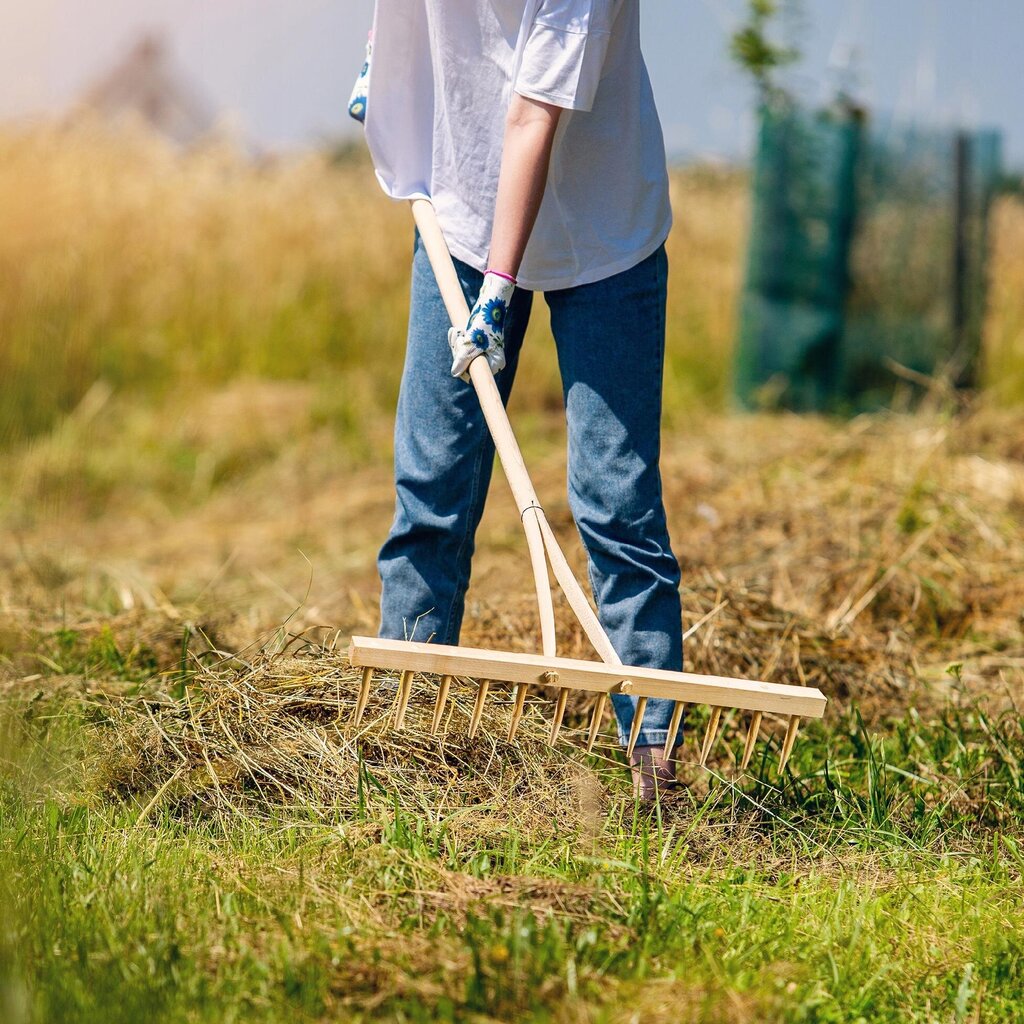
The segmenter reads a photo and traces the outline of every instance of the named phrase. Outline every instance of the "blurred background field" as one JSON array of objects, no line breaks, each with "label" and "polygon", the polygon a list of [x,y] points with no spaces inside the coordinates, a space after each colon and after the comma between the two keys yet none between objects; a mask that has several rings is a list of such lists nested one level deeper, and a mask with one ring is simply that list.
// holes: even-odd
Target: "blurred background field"
[{"label": "blurred background field", "polygon": [[[405,210],[382,197],[358,149],[333,156],[309,153],[254,164],[226,145],[184,155],[152,136],[83,125],[0,136],[0,329],[4,338],[0,365],[6,384],[0,404],[0,434],[7,448],[52,428],[98,384],[119,401],[144,398],[151,402],[221,386],[239,376],[311,382],[318,388],[324,416],[354,452],[384,431],[397,391],[407,307],[408,218]],[[678,171],[672,180],[676,222],[669,245],[671,267],[666,408],[670,426],[699,410],[727,408],[747,219],[746,178],[741,171],[694,168]],[[998,201],[993,217],[990,298],[984,337],[982,378],[994,401],[1008,403],[1024,398],[1021,286],[1024,281],[1024,202],[1009,195]],[[553,409],[561,402],[553,356],[538,324],[516,403],[520,409]]]},{"label": "blurred background field", "polygon": [[[0,194],[3,360],[2,435],[9,444],[51,427],[100,380],[119,394],[153,397],[221,385],[239,375],[316,382],[342,440],[374,429],[392,410],[401,368],[411,236],[407,211],[380,195],[366,158],[356,149],[334,157],[312,153],[255,164],[227,146],[185,156],[147,134],[113,133],[87,126],[0,137]],[[668,395],[670,416],[699,406],[722,407],[726,386],[744,232],[744,180],[738,172],[696,170],[676,175],[673,188],[680,217],[669,248],[673,274]],[[548,409],[561,400],[552,355],[537,329],[521,392],[524,405]]]},{"label": "blurred background field", "polygon": [[[229,533],[214,540],[200,513],[218,503],[239,534],[260,529],[259,517],[245,512],[294,490],[285,537],[266,527],[267,543],[293,550],[286,593],[294,594],[309,567],[298,552],[321,551],[332,528],[319,519],[335,490],[364,494],[373,511],[352,566],[363,606],[373,607],[373,553],[388,520],[390,436],[404,345],[411,229],[408,211],[381,196],[362,151],[310,152],[256,161],[224,141],[183,153],[137,125],[116,130],[88,118],[74,124],[0,136],[0,365],[5,384],[0,399],[5,487],[0,507],[15,561],[34,544],[57,566],[87,536],[146,591],[136,543],[171,545],[174,533],[226,560],[233,549]],[[731,415],[731,369],[747,219],[747,179],[742,171],[695,166],[674,171],[665,411],[667,456],[684,467],[687,447],[703,444]],[[1010,417],[1024,393],[1024,202],[1006,195],[992,211],[989,303],[985,325],[981,392],[957,398],[942,379],[906,384],[905,401],[929,415],[950,415],[967,403],[978,417]],[[543,304],[538,306],[511,411],[529,451],[558,463],[562,397]],[[737,421],[741,463],[760,445],[765,456],[809,429],[839,439],[858,426],[781,416]],[[679,491],[680,543],[687,548],[701,499]],[[169,592],[182,558],[165,556],[153,586],[175,601],[198,591]],[[358,535],[363,518],[337,506],[336,529]],[[799,579],[813,571],[811,561],[791,568]],[[806,610],[827,615],[825,605],[809,599]]]}]

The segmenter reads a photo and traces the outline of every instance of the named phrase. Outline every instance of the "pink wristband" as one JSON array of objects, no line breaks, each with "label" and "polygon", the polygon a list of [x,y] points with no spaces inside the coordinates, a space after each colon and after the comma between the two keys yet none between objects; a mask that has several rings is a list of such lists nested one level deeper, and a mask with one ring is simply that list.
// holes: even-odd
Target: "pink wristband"
[{"label": "pink wristband", "polygon": [[503,272],[492,269],[487,269],[484,274],[493,274],[506,280],[515,285],[517,284],[517,278]]}]

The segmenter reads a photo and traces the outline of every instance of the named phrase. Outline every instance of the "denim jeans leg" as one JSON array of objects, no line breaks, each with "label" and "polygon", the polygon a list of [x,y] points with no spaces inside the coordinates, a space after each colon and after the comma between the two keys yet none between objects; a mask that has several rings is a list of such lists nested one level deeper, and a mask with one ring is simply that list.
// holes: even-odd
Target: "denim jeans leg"
[{"label": "denim jeans leg", "polygon": [[[417,234],[414,253],[408,341],[396,416],[394,451],[396,503],[392,527],[377,559],[382,584],[380,637],[454,644],[458,643],[476,531],[482,513],[494,461],[494,448],[472,385],[450,376],[451,354],[446,338],[450,322],[426,253]],[[495,378],[504,401],[508,401],[533,298],[531,292],[520,290],[514,295],[506,325],[506,366]],[[479,272],[456,259],[456,268],[468,301],[472,306],[483,279]]]},{"label": "denim jeans leg", "polygon": [[[670,547],[659,470],[667,263],[664,246],[633,268],[596,283],[547,293],[563,384],[568,430],[568,490],[571,509],[587,552],[590,580],[600,619],[617,652],[626,664],[674,670],[682,669],[682,636],[679,565]],[[652,699],[648,703],[638,741],[642,745],[664,744],[674,702]],[[633,721],[636,697],[613,695],[620,739],[625,744]]]}]

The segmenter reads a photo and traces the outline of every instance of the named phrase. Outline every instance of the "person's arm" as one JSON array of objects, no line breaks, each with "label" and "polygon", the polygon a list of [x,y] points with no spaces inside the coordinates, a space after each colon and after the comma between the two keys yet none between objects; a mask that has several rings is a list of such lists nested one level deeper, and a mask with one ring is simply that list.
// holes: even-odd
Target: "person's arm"
[{"label": "person's arm", "polygon": [[516,277],[543,198],[554,138],[562,108],[514,94],[506,121],[501,165],[489,255],[488,267]]},{"label": "person's arm", "polygon": [[487,271],[478,297],[464,330],[451,328],[448,341],[453,353],[452,375],[468,380],[468,365],[479,355],[485,355],[493,372],[498,373],[504,366],[504,321],[516,284],[516,277],[543,199],[553,143],[562,108],[514,94],[507,116]]}]

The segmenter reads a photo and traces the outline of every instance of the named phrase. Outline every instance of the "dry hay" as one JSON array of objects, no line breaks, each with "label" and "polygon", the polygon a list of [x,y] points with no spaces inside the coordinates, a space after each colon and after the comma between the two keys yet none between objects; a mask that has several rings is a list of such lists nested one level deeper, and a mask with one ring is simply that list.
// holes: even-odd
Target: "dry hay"
[{"label": "dry hay", "polygon": [[554,749],[547,744],[548,723],[530,701],[514,745],[505,741],[511,714],[511,694],[497,689],[488,700],[479,734],[471,741],[466,734],[476,688],[463,685],[453,686],[442,735],[429,736],[435,686],[417,676],[403,731],[390,728],[398,679],[384,675],[375,687],[360,729],[351,725],[361,675],[339,655],[313,647],[304,655],[259,653],[250,663],[233,657],[195,671],[181,699],[107,699],[115,720],[107,735],[116,749],[102,752],[93,774],[98,788],[140,801],[142,820],[160,807],[178,815],[197,816],[225,811],[261,815],[282,807],[300,807],[324,820],[360,817],[371,804],[401,811],[477,835],[517,833],[526,836],[576,829],[596,817],[606,784],[571,745]]},{"label": "dry hay", "polygon": [[[778,607],[767,594],[704,571],[682,588],[683,614],[688,633],[684,645],[685,669],[698,673],[817,687],[829,698],[828,716],[840,714],[855,701],[868,721],[906,704],[909,698],[922,699],[913,647],[908,637],[855,630],[830,631],[818,620]],[[528,651],[537,633],[536,606],[532,598],[524,597],[499,611],[484,605],[467,628],[464,643],[499,650]],[[558,632],[566,657],[596,658],[578,624],[564,608],[557,611]],[[594,698],[574,690],[569,699],[567,721],[579,726],[593,705]]]},{"label": "dry hay", "polygon": [[[682,565],[686,666],[694,671],[821,687],[835,712],[856,701],[868,720],[949,695],[941,687],[932,694],[920,683],[942,681],[945,666],[962,660],[972,691],[1001,691],[1005,674],[1024,663],[1024,415],[980,406],[957,414],[873,415],[842,424],[810,417],[724,418],[711,430],[667,438],[662,468],[672,537]],[[498,606],[477,599],[467,617],[465,643],[514,650],[536,648],[537,627],[534,599],[524,592]],[[549,518],[567,545],[579,578],[586,573],[566,504],[550,505]],[[558,631],[569,656],[592,657],[580,629],[563,612]],[[558,483],[543,479],[540,491],[551,494]]]}]

